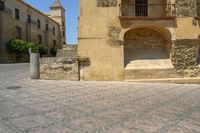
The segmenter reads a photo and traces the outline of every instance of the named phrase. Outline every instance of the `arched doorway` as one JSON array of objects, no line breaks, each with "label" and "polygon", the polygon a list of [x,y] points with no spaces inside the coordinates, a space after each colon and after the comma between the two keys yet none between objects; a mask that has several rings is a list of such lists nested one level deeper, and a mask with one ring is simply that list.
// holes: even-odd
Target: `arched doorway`
[{"label": "arched doorway", "polygon": [[139,72],[145,71],[144,77],[150,78],[154,77],[155,71],[158,70],[162,70],[173,69],[173,66],[170,60],[170,50],[171,44],[167,37],[165,37],[166,33],[162,33],[161,31],[149,28],[136,28],[138,29],[133,29],[128,31],[124,36],[125,43],[124,44],[124,60],[125,72],[125,76],[128,76],[129,78],[133,76],[134,78],[141,77],[134,74],[137,70],[137,73],[139,75],[141,74]]}]

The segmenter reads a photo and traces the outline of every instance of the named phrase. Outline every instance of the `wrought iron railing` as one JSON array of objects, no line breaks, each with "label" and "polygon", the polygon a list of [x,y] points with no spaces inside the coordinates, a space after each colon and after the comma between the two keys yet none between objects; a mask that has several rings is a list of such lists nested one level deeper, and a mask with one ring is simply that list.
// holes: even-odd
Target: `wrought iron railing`
[{"label": "wrought iron railing", "polygon": [[148,17],[146,16],[151,17],[158,17],[171,16],[175,16],[176,14],[176,9],[174,4],[123,4],[121,5],[120,3],[120,16],[129,16]]}]

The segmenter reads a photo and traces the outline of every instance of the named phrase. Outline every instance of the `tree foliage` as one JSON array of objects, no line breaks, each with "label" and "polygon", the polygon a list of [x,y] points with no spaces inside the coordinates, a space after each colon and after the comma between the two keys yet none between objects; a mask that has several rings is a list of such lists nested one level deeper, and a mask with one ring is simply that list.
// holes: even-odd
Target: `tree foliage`
[{"label": "tree foliage", "polygon": [[17,53],[18,54],[23,53],[27,53],[28,51],[28,49],[25,41],[18,39],[12,39],[8,45],[9,51],[11,53]]},{"label": "tree foliage", "polygon": [[48,54],[48,50],[44,45],[38,44],[31,42],[26,43],[25,41],[18,39],[12,39],[8,44],[8,51],[11,53],[16,53],[17,55],[17,61],[18,59],[21,55],[23,53],[28,53],[29,51],[30,48],[31,50],[31,52],[34,53],[40,53],[41,56],[44,55]]}]

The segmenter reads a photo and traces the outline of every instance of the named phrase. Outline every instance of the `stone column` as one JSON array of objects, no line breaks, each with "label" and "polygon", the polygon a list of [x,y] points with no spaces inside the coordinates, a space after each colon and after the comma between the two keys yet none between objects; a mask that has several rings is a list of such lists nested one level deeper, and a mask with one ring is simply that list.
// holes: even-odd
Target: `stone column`
[{"label": "stone column", "polygon": [[30,75],[31,79],[40,79],[40,67],[39,62],[40,54],[38,53],[31,53],[30,56]]},{"label": "stone column", "polygon": [[90,64],[89,58],[85,57],[81,57],[77,58],[77,59],[79,63],[79,79],[80,81],[84,81],[85,79],[85,70]]}]

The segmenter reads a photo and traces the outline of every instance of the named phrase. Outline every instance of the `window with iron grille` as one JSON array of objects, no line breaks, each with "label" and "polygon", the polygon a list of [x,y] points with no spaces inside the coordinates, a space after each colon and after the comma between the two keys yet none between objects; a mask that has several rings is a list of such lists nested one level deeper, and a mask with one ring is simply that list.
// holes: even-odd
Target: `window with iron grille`
[{"label": "window with iron grille", "polygon": [[65,37],[65,31],[63,31],[63,37]]},{"label": "window with iron grille", "polygon": [[31,23],[31,15],[27,15],[27,23]]},{"label": "window with iron grille", "polygon": [[53,40],[53,48],[56,48],[57,42],[56,40]]},{"label": "window with iron grille", "polygon": [[148,0],[136,0],[136,6],[135,4],[136,8],[135,6],[135,12],[136,16],[148,16]]},{"label": "window with iron grille", "polygon": [[38,44],[42,44],[42,35],[38,35]]},{"label": "window with iron grille", "polygon": [[40,30],[41,27],[41,22],[38,18],[37,23],[37,25]]},{"label": "window with iron grille", "polygon": [[50,25],[46,24],[46,31],[49,31],[49,26]]},{"label": "window with iron grille", "polygon": [[55,27],[53,27],[53,35],[55,35]]},{"label": "window with iron grille", "polygon": [[5,5],[4,1],[0,1],[0,10],[5,10]]},{"label": "window with iron grille", "polygon": [[17,39],[22,39],[22,28],[18,26],[16,26],[16,35],[15,35]]},{"label": "window with iron grille", "polygon": [[20,13],[19,9],[15,8],[15,19],[19,20],[20,18]]}]

